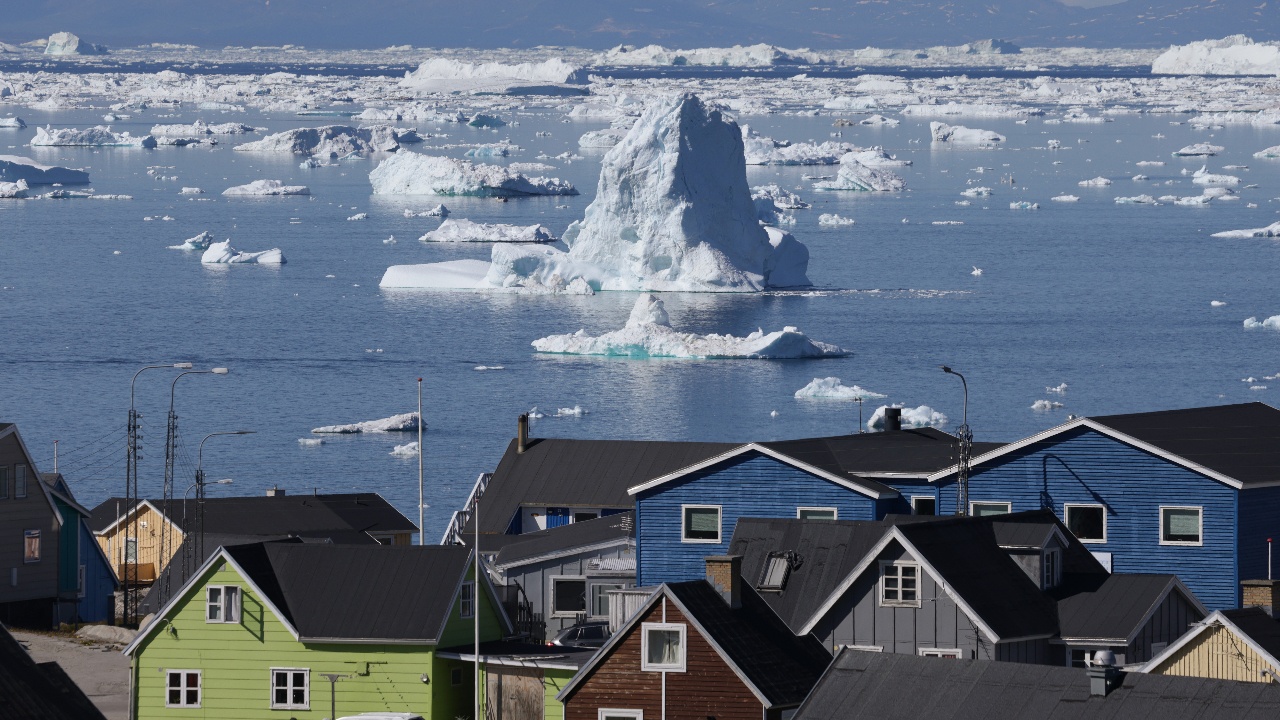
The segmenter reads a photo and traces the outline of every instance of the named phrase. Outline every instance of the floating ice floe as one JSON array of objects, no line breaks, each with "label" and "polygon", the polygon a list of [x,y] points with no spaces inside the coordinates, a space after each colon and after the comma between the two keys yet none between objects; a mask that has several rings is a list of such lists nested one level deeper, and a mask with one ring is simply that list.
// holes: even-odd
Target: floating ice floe
[{"label": "floating ice floe", "polygon": [[538,352],[562,354],[617,356],[639,359],[664,357],[681,358],[753,359],[777,359],[843,357],[852,353],[840,347],[812,340],[794,327],[767,334],[759,330],[745,337],[715,334],[701,335],[680,332],[672,328],[662,300],[651,294],[644,294],[638,299],[624,328],[598,336],[589,336],[583,329],[574,334],[554,335],[533,341],[532,345]]},{"label": "floating ice floe", "polygon": [[505,224],[492,224],[476,223],[466,219],[445,219],[437,229],[428,232],[418,239],[424,242],[482,242],[505,243],[541,243],[552,242],[556,239],[546,227],[540,225],[520,226]]},{"label": "floating ice floe", "polygon": [[286,262],[281,250],[277,248],[258,252],[242,252],[230,247],[230,239],[222,242],[210,243],[205,250],[201,258],[202,264],[267,264],[278,265]]},{"label": "floating ice floe", "polygon": [[820,59],[815,54],[800,50],[790,50],[766,44],[757,44],[749,46],[736,45],[726,48],[669,49],[660,45],[650,45],[642,47],[619,45],[599,56],[598,63],[603,65],[650,66],[722,66],[767,67],[779,65],[813,64]]},{"label": "floating ice floe", "polygon": [[1280,75],[1280,43],[1256,43],[1244,34],[1238,34],[1215,40],[1202,40],[1179,46],[1173,46],[1156,58],[1152,65],[1152,74],[1189,75]]},{"label": "floating ice floe", "polygon": [[811,208],[811,204],[804,201],[798,195],[775,184],[751,187],[752,198],[759,208],[760,201],[767,200],[777,209],[791,210]]},{"label": "floating ice floe", "polygon": [[351,216],[347,217],[347,221],[360,221],[367,220],[369,216],[367,213],[362,212]]},{"label": "floating ice floe", "polygon": [[81,170],[42,164],[29,158],[11,155],[0,155],[0,181],[13,182],[24,180],[30,185],[45,184],[85,184],[90,182],[88,172]]},{"label": "floating ice floe", "polygon": [[1224,151],[1224,147],[1205,143],[1196,143],[1182,148],[1172,153],[1174,156],[1185,157],[1193,157],[1214,156]]},{"label": "floating ice floe", "polygon": [[845,400],[845,401],[881,399],[888,396],[874,392],[855,385],[845,386],[839,377],[827,377],[825,378],[815,378],[805,386],[794,393],[794,397],[798,399]]},{"label": "floating ice floe", "polygon": [[611,148],[623,139],[627,132],[625,129],[611,128],[596,130],[586,132],[579,138],[578,143],[579,147],[583,148],[606,149]]},{"label": "floating ice floe", "polygon": [[473,147],[464,152],[464,156],[470,158],[496,158],[507,157],[513,153],[520,152],[522,147],[507,142],[499,142],[501,143],[483,144]]},{"label": "floating ice floe", "polygon": [[320,438],[299,438],[297,442],[301,447],[318,447],[325,444],[325,440]]},{"label": "floating ice floe", "polygon": [[1218,185],[1223,186],[1236,185],[1241,182],[1240,178],[1235,176],[1222,174],[1215,174],[1208,172],[1207,165],[1194,173],[1192,182],[1201,185]]},{"label": "floating ice floe", "polygon": [[1017,201],[1009,203],[1009,208],[1012,210],[1036,210],[1040,209],[1040,204],[1027,201]]},{"label": "floating ice floe", "polygon": [[180,194],[185,195],[195,195],[204,194],[204,190],[198,187],[184,187],[180,189]]},{"label": "floating ice floe", "polygon": [[417,412],[410,412],[376,420],[345,424],[318,427],[311,430],[312,434],[349,434],[375,432],[406,432],[418,430],[419,417]]},{"label": "floating ice floe", "polygon": [[1063,403],[1045,399],[1041,399],[1035,401],[1031,406],[1031,410],[1038,412],[1046,412],[1064,407]]},{"label": "floating ice floe", "polygon": [[156,124],[151,129],[151,135],[158,138],[163,137],[192,137],[243,134],[260,132],[263,128],[257,128],[240,123],[232,123],[210,124],[198,120],[191,124]]},{"label": "floating ice floe", "polygon": [[1043,110],[1004,104],[986,103],[959,103],[953,101],[940,104],[911,104],[903,108],[902,113],[907,116],[928,117],[980,117],[993,118],[1040,116],[1044,114]]},{"label": "floating ice floe", "polygon": [[1280,221],[1262,228],[1238,230],[1225,231],[1212,234],[1211,237],[1218,238],[1236,239],[1259,238],[1275,238],[1280,237]]},{"label": "floating ice floe", "polygon": [[1280,314],[1266,318],[1260,322],[1256,316],[1247,318],[1243,322],[1244,329],[1258,329],[1262,328],[1276,330],[1280,330]]},{"label": "floating ice floe", "polygon": [[15,117],[0,117],[0,129],[22,129],[26,127],[26,123],[21,118]]},{"label": "floating ice floe", "polygon": [[990,196],[993,194],[993,190],[988,187],[975,187],[964,190],[960,193],[964,196],[973,198]]},{"label": "floating ice floe", "polygon": [[1228,305],[1225,301],[1214,300],[1210,302],[1211,307],[1222,307]]},{"label": "floating ice floe", "polygon": [[983,269],[979,268],[976,266],[972,266],[971,265],[972,269],[970,273],[972,276],[979,277],[983,275],[984,273]]},{"label": "floating ice floe", "polygon": [[571,408],[558,408],[554,414],[554,417],[581,417],[589,413],[588,411],[580,406],[576,405]]},{"label": "floating ice floe", "polygon": [[1046,386],[1045,391],[1047,393],[1062,395],[1065,395],[1069,385],[1065,382],[1061,382],[1058,386]]},{"label": "floating ice floe", "polygon": [[896,119],[888,118],[882,115],[877,114],[873,114],[857,122],[859,125],[868,126],[880,126],[895,127],[899,125],[900,121]]},{"label": "floating ice floe", "polygon": [[198,235],[188,239],[181,244],[168,246],[169,249],[188,251],[206,251],[214,241],[211,232],[205,231]]},{"label": "floating ice floe", "polygon": [[875,191],[896,192],[904,190],[906,186],[905,180],[895,173],[866,166],[857,160],[856,153],[848,153],[841,158],[839,170],[835,179],[827,181],[821,181],[814,184],[815,190],[830,191]]},{"label": "floating ice floe", "polygon": [[885,411],[887,407],[901,408],[901,427],[906,428],[940,427],[949,423],[948,417],[924,404],[915,408],[909,408],[896,404],[892,406],[880,406],[866,423],[869,430],[880,431],[884,429],[884,421]]},{"label": "floating ice floe", "polygon": [[937,143],[947,143],[971,145],[989,146],[1006,141],[1004,136],[992,131],[973,129],[962,126],[954,126],[935,121],[930,123],[930,130],[932,142]]},{"label": "floating ice floe", "polygon": [[409,458],[410,457],[416,457],[420,454],[419,444],[416,440],[407,444],[395,446],[390,453],[392,456]]},{"label": "floating ice floe", "polygon": [[1109,186],[1113,183],[1111,180],[1105,177],[1100,176],[1091,179],[1080,181],[1077,186],[1086,187],[1102,187]]},{"label": "floating ice floe", "polygon": [[15,182],[6,182],[0,181],[0,199],[24,199],[28,197],[27,193],[29,186],[25,180],[20,179]]},{"label": "floating ice floe", "polygon": [[851,144],[837,142],[809,143],[793,143],[775,140],[752,132],[745,124],[742,128],[745,161],[746,165],[831,165],[841,162],[841,157],[855,149]]},{"label": "floating ice floe", "polygon": [[1280,145],[1276,145],[1255,153],[1254,152],[1253,157],[1261,159],[1271,159],[1280,158]]},{"label": "floating ice floe", "polygon": [[442,204],[439,204],[427,211],[415,212],[407,208],[403,212],[404,218],[427,217],[432,217],[445,218],[449,216],[450,212],[448,208]]},{"label": "floating ice floe", "polygon": [[555,57],[545,61],[510,65],[498,63],[472,64],[444,58],[434,58],[421,64],[418,68],[406,74],[399,84],[403,88],[420,94],[477,93],[519,95],[587,95],[586,76],[579,68]]},{"label": "floating ice floe", "polygon": [[339,125],[331,125],[312,128],[298,128],[269,135],[261,139],[236,146],[235,151],[267,153],[298,154],[332,158],[341,158],[356,153],[381,152],[394,152],[400,149],[401,145],[422,142],[415,130],[404,130],[385,125],[358,127]]},{"label": "floating ice floe", "polygon": [[855,224],[855,219],[843,217],[837,214],[821,214],[818,220],[819,225],[828,226],[847,226]]},{"label": "floating ice floe", "polygon": [[153,148],[157,147],[157,140],[150,135],[132,137],[129,132],[115,133],[108,127],[98,126],[82,130],[74,128],[53,129],[49,127],[37,127],[35,137],[30,141],[30,146],[55,146],[59,147],[82,146]]},{"label": "floating ice floe", "polygon": [[1154,196],[1144,194],[1130,197],[1117,197],[1113,199],[1116,204],[1159,204]]},{"label": "floating ice floe", "polygon": [[453,158],[429,156],[416,153],[398,153],[380,163],[370,174],[370,180],[375,194],[509,196],[534,195],[577,195],[578,191],[569,182],[555,178],[529,177],[497,165],[478,164]]},{"label": "floating ice floe", "polygon": [[310,195],[309,187],[305,186],[284,185],[281,180],[255,180],[245,185],[234,186],[225,190],[222,194],[228,196],[274,196],[297,195]]}]

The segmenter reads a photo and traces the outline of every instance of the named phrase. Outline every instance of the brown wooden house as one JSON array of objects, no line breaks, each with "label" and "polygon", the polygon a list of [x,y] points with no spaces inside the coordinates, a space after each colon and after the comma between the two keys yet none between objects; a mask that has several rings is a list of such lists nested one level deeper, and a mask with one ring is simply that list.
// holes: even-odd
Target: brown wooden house
[{"label": "brown wooden house", "polygon": [[557,696],[564,703],[566,720],[752,720],[779,718],[798,707],[831,661],[831,656],[814,637],[794,635],[758,596],[756,590],[740,582],[741,557],[735,556],[707,557],[707,580],[663,584]]}]

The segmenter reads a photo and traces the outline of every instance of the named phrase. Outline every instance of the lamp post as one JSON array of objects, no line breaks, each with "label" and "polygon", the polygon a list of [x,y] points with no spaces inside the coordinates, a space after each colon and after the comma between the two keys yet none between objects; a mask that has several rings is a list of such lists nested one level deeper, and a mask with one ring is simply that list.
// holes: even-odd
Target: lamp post
[{"label": "lamp post", "polygon": [[221,431],[208,434],[200,442],[198,448],[198,457],[196,479],[198,513],[197,517],[198,531],[198,542],[195,550],[202,562],[204,558],[204,487],[208,484],[230,484],[230,479],[219,480],[215,483],[205,483],[202,465],[203,444],[209,439],[216,436],[253,434],[257,431],[243,430],[235,431]]},{"label": "lamp post", "polygon": [[957,503],[956,516],[964,516],[968,514],[968,490],[969,468],[972,445],[972,435],[967,420],[967,404],[968,400],[967,383],[963,375],[944,365],[940,368],[946,373],[959,377],[962,383],[964,398],[962,423],[957,430],[957,436],[959,447],[959,459],[957,475]]},{"label": "lamp post", "polygon": [[133,624],[136,620],[137,591],[131,592],[131,585],[136,582],[136,565],[138,560],[136,554],[133,559],[134,569],[130,570],[130,561],[128,555],[131,539],[136,543],[136,530],[137,514],[135,510],[138,503],[138,463],[143,457],[139,454],[141,438],[138,419],[142,416],[136,411],[135,393],[137,377],[145,371],[153,369],[190,369],[193,364],[189,362],[149,365],[138,370],[132,377],[130,385],[130,404],[127,425],[127,446],[125,512],[128,519],[124,525],[124,539],[121,550],[123,593],[123,606],[122,616],[123,624],[127,626]]}]

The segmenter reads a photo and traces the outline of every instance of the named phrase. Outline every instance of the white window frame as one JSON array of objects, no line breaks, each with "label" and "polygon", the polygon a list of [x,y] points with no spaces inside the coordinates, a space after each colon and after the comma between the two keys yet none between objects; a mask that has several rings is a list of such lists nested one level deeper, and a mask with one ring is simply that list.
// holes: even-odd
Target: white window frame
[{"label": "white window frame", "polygon": [[[236,585],[210,585],[205,587],[205,624],[239,624],[241,616],[243,589]],[[219,600],[215,603],[210,600],[211,591],[215,589],[219,590]],[[211,618],[209,612],[210,606],[217,606],[219,611],[217,618]],[[227,603],[228,589],[233,589],[235,597],[234,603]]]},{"label": "white window frame", "polygon": [[[1058,547],[1046,548],[1042,553],[1041,564],[1041,588],[1047,590],[1056,587],[1061,583],[1063,571],[1062,565],[1064,552]],[[1054,558],[1051,564],[1049,560],[1050,556]],[[1052,568],[1052,577],[1049,576]]]},{"label": "white window frame", "polygon": [[[548,600],[547,607],[550,611],[547,616],[559,618],[574,618],[580,615],[587,615],[590,611],[589,585],[587,577],[582,575],[562,575],[548,577]],[[575,581],[583,583],[584,601],[584,608],[580,610],[559,610],[556,606],[556,585],[557,581]]]},{"label": "white window frame", "polygon": [[820,518],[823,519],[838,520],[838,507],[805,506],[797,507],[796,516],[797,519],[803,519],[802,514],[805,511],[831,512],[831,518]]},{"label": "white window frame", "polygon": [[[719,505],[687,504],[682,504],[680,513],[681,543],[698,544],[720,544],[723,539],[723,506]],[[716,510],[717,516],[717,535],[715,539],[693,539],[686,536],[686,515],[688,509]]]},{"label": "white window frame", "polygon": [[[599,614],[594,614],[592,594],[594,589],[598,587],[606,587],[612,590],[616,590],[625,589],[631,587],[622,580],[604,580],[588,581],[586,594],[587,610],[587,616],[592,619],[608,618],[608,611],[607,606],[605,613]],[[606,595],[606,606],[607,604],[607,593]]]},{"label": "white window frame", "polygon": [[[679,623],[643,622],[641,626],[641,670],[657,672],[682,672],[686,671],[688,650],[687,641],[687,625]],[[678,663],[672,664],[665,664],[649,663],[648,658],[649,632],[653,630],[666,631],[678,631],[680,636],[680,658]]]},{"label": "white window frame", "polygon": [[28,467],[23,464],[16,464],[14,472],[14,499],[27,497],[28,489]]},{"label": "white window frame", "polygon": [[1091,539],[1077,538],[1081,543],[1088,544],[1105,544],[1108,540],[1108,513],[1105,505],[1097,503],[1064,503],[1063,510],[1063,524],[1070,530],[1068,514],[1071,508],[1096,508],[1101,510],[1103,523],[1103,532],[1102,539]]},{"label": "white window frame", "polygon": [[[1012,510],[1011,508],[1012,504],[1010,501],[971,501],[969,504],[969,515],[972,517],[979,517],[975,511],[976,506],[981,505],[1003,505],[1005,509],[1004,513],[997,513],[1000,514],[1011,514]],[[985,515],[982,517],[991,517],[991,515]]]},{"label": "white window frame", "polygon": [[[879,607],[900,607],[917,608],[921,607],[921,567],[919,563],[908,561],[880,561],[880,570],[878,583]],[[890,600],[885,598],[885,569],[891,568],[911,567],[915,569],[915,591],[916,597],[915,601],[907,600]],[[896,572],[897,577],[901,579],[901,574]],[[901,588],[900,584],[898,591],[901,596]]]},{"label": "white window frame", "polygon": [[966,654],[964,650],[959,648],[929,648],[921,647],[917,649],[919,657],[933,657],[955,659],[965,659]]},{"label": "white window frame", "polygon": [[475,600],[476,598],[474,581],[464,581],[461,585],[459,592],[459,617],[463,619],[470,619],[475,617]]},{"label": "white window frame", "polygon": [[[198,709],[202,707],[203,693],[203,686],[202,671],[197,669],[187,669],[183,670],[167,669],[165,673],[164,696],[166,708]],[[183,702],[176,704],[170,703],[169,698],[170,685],[169,678],[175,673],[180,675],[184,684],[179,685],[180,698]],[[195,688],[197,696],[195,705],[185,703],[186,694],[189,689],[185,684],[186,675],[193,673],[197,676],[197,684]]]},{"label": "white window frame", "polygon": [[[137,564],[139,555],[139,541],[135,536],[130,538],[126,538],[122,548],[123,559],[121,564]],[[130,549],[132,549],[132,559],[130,559]]]},{"label": "white window frame", "polygon": [[[310,668],[271,667],[269,675],[270,683],[270,709],[310,710],[310,684],[309,680]],[[275,700],[275,694],[277,687],[275,683],[275,678],[278,671],[289,674],[288,680],[292,680],[292,673],[304,673],[304,679],[304,704],[296,704],[289,702],[282,704],[277,704]],[[287,697],[292,698],[294,688],[290,684],[286,684]]]},{"label": "white window frame", "polygon": [[938,512],[938,506],[937,497],[932,495],[916,495],[910,496],[911,510],[913,515],[919,515],[916,504],[916,500],[928,500],[934,502],[934,512],[932,516],[937,516]]},{"label": "white window frame", "polygon": [[[1196,547],[1203,546],[1204,534],[1204,506],[1177,506],[1159,505],[1158,528],[1158,537],[1160,545],[1171,546],[1183,546]],[[1199,540],[1194,542],[1182,541],[1166,541],[1164,538],[1164,526],[1165,510],[1194,510],[1198,512],[1199,518]]]},{"label": "white window frame", "polygon": [[639,709],[622,709],[600,708],[597,716],[598,720],[606,720],[609,718],[616,718],[620,717],[631,718],[635,720],[643,720],[643,710]]}]

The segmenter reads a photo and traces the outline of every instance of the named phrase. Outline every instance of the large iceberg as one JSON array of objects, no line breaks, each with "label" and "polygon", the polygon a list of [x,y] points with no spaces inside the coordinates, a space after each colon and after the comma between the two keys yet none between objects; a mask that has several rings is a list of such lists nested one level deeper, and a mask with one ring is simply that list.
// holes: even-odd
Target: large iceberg
[{"label": "large iceberg", "polygon": [[153,148],[157,147],[157,140],[150,135],[138,136],[131,136],[129,132],[115,133],[109,127],[98,126],[87,129],[65,128],[55,129],[47,127],[37,127],[36,134],[29,144],[33,146],[107,146]]},{"label": "large iceberg", "polygon": [[931,138],[933,143],[946,143],[988,146],[1005,141],[1005,137],[996,132],[951,125],[935,121],[930,123]]},{"label": "large iceberg", "polygon": [[150,133],[156,137],[171,137],[186,138],[206,136],[244,134],[257,132],[262,129],[240,123],[231,123],[209,124],[199,120],[189,124],[157,124],[152,127]]},{"label": "large iceberg", "polygon": [[464,219],[445,219],[437,229],[428,232],[418,239],[424,242],[491,242],[514,243],[541,243],[552,242],[556,239],[547,228],[540,225],[520,226],[505,224],[493,224],[477,223]]},{"label": "large iceberg", "polygon": [[286,262],[281,250],[277,248],[258,252],[242,252],[230,247],[230,239],[222,242],[210,243],[200,259],[203,264],[269,264],[278,265]]},{"label": "large iceberg", "polygon": [[404,144],[422,142],[415,130],[403,130],[385,125],[362,127],[332,125],[312,128],[299,128],[269,135],[259,140],[238,145],[234,150],[252,152],[301,154],[334,158],[344,157],[353,153],[382,152],[395,152]]},{"label": "large iceberg", "polygon": [[1280,330],[1280,315],[1276,315],[1267,318],[1261,321],[1258,320],[1256,316],[1251,316],[1243,321],[1243,327],[1250,330],[1257,329],[1265,329]]},{"label": "large iceberg", "polygon": [[867,166],[858,160],[859,152],[845,154],[840,160],[840,168],[834,180],[816,182],[814,188],[818,190],[831,191],[902,191],[906,185],[904,179],[892,172]]},{"label": "large iceberg", "polygon": [[577,195],[578,191],[571,183],[555,178],[526,176],[502,166],[474,163],[469,161],[406,152],[395,155],[382,161],[369,175],[374,194],[511,196],[532,195]]},{"label": "large iceberg", "polygon": [[1210,237],[1232,239],[1265,238],[1280,238],[1280,221],[1279,221],[1268,226],[1254,229],[1237,230],[1225,231],[1212,234]]},{"label": "large iceberg", "polygon": [[317,427],[310,431],[315,434],[349,434],[373,432],[408,432],[418,430],[419,416],[415,411],[391,416],[383,419],[346,424]]},{"label": "large iceberg", "polygon": [[20,179],[15,182],[6,182],[0,181],[0,199],[23,199],[28,197],[27,193],[29,186],[25,180]]},{"label": "large iceberg", "polygon": [[767,334],[759,330],[745,337],[715,334],[701,335],[676,331],[671,326],[662,300],[651,294],[644,294],[637,301],[624,328],[598,336],[589,336],[583,330],[573,334],[555,335],[536,340],[532,344],[537,351],[546,353],[617,356],[641,359],[659,357],[761,359],[786,359],[848,356],[850,352],[837,346],[814,341],[793,327]]},{"label": "large iceberg", "polygon": [[744,125],[742,129],[746,165],[832,165],[838,163],[843,155],[856,149],[847,143],[829,141],[820,143],[791,143],[760,135]]},{"label": "large iceberg", "polygon": [[54,56],[77,55],[90,55],[103,54],[107,52],[105,47],[86,42],[70,32],[58,32],[53,34],[48,38],[44,54]]},{"label": "large iceberg", "polygon": [[0,117],[0,129],[23,129],[26,127],[26,123],[21,118],[15,117]]},{"label": "large iceberg", "polygon": [[1246,35],[1234,35],[1218,40],[1203,40],[1180,46],[1172,46],[1152,63],[1152,74],[1197,75],[1271,75],[1280,76],[1280,43],[1256,43]]},{"label": "large iceberg", "polygon": [[266,179],[252,181],[248,184],[227,188],[222,194],[228,196],[272,196],[295,195],[310,195],[309,187],[305,186],[284,185],[282,181]]},{"label": "large iceberg", "polygon": [[0,181],[15,182],[22,180],[30,184],[86,184],[90,182],[89,175],[86,171],[42,164],[25,157],[10,155],[0,155]]},{"label": "large iceberg", "polygon": [[827,377],[825,378],[815,378],[805,386],[794,393],[794,397],[798,399],[845,400],[852,400],[885,399],[886,395],[867,390],[857,385],[848,386],[843,385],[839,377]]},{"label": "large iceberg", "polygon": [[400,83],[401,88],[420,94],[436,93],[443,94],[457,93],[527,95],[550,95],[587,94],[586,75],[578,68],[557,58],[535,63],[523,63],[511,65],[499,63],[472,64],[444,58],[435,58],[421,64],[417,69],[407,73]]}]

